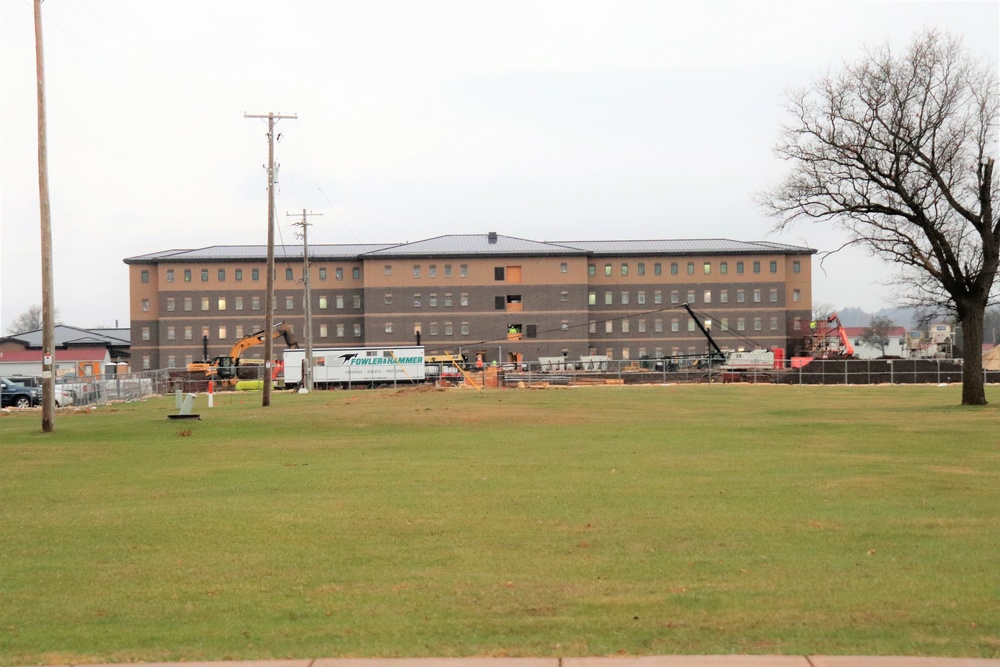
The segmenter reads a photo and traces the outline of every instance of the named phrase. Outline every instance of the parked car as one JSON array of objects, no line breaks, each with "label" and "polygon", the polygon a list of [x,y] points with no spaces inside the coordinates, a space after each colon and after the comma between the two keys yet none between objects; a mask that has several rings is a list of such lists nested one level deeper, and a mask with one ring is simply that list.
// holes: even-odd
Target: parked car
[{"label": "parked car", "polygon": [[13,407],[24,408],[36,406],[40,403],[40,392],[37,388],[27,387],[5,377],[0,377],[0,404],[3,407]]},{"label": "parked car", "polygon": [[[59,408],[73,405],[75,401],[75,392],[71,389],[56,385],[54,390],[55,406]],[[43,385],[41,378],[29,376],[22,376],[17,375],[7,378],[15,383],[23,385],[26,387],[36,388],[39,392],[39,402],[40,404],[44,395],[41,390]]]}]

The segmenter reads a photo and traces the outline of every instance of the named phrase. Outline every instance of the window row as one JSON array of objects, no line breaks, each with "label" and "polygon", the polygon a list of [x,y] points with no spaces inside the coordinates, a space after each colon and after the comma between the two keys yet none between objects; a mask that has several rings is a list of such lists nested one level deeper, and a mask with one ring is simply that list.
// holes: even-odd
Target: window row
[{"label": "window row", "polygon": [[[430,278],[438,278],[438,264],[429,264],[427,267],[427,276]],[[449,278],[453,277],[453,264],[442,264],[442,273],[444,278]],[[421,278],[423,274],[423,264],[414,264],[412,267],[412,274],[414,278]],[[468,264],[459,264],[458,275],[463,278],[468,277]],[[393,264],[385,264],[383,268],[383,272],[385,276],[391,276],[393,273]]]},{"label": "window row", "polygon": [[[285,279],[292,281],[298,280],[295,269],[287,266],[284,270]],[[231,269],[233,278],[236,282],[244,281],[244,268]],[[345,274],[345,267],[335,267],[332,272],[336,280],[344,280]],[[228,273],[226,268],[218,268],[216,274],[218,282],[226,282]],[[181,275],[184,282],[193,282],[193,269],[183,269]],[[327,280],[329,275],[329,268],[320,266],[317,270],[319,280]],[[260,268],[251,268],[248,273],[251,281],[260,281]],[[176,282],[176,269],[166,269],[166,282],[171,283]],[[356,266],[351,268],[352,280],[361,280],[361,267]],[[200,282],[209,282],[210,269],[200,269]],[[149,271],[144,268],[141,272],[141,282],[149,283]],[[300,273],[304,276],[304,269],[299,269]],[[275,280],[279,270],[275,269]]]},{"label": "window row", "polygon": [[[413,331],[413,335],[423,335],[438,336],[439,332],[446,336],[453,336],[455,331],[454,323],[450,321],[443,321],[439,327],[439,322],[430,322],[425,333],[421,322],[414,323]],[[470,333],[470,326],[469,322],[460,322],[459,327],[459,334],[467,337]],[[395,325],[391,322],[385,322],[383,331],[387,334],[393,334]]]},{"label": "window row", "polygon": [[[731,290],[727,288],[715,291],[711,289],[697,290],[687,290],[685,294],[678,290],[670,290],[669,295],[669,303],[673,305],[680,305],[682,294],[685,298],[684,303],[693,304],[697,303],[708,304],[713,303],[713,295],[717,294],[718,302],[723,304],[730,303],[730,295],[734,297],[736,303],[746,303],[748,295],[752,303],[763,303],[764,292],[762,288],[746,289],[742,288]],[[628,290],[624,290],[619,293],[618,305],[630,305],[632,293]],[[611,290],[603,291],[603,305],[615,305],[615,292]],[[640,305],[647,305],[647,291],[640,290],[635,293],[635,304]],[[767,303],[777,303],[779,299],[779,290],[771,287],[767,292]],[[652,295],[652,304],[657,305],[663,304],[664,295],[662,290],[653,290]],[[595,290],[588,293],[588,305],[595,306],[598,302],[598,294]],[[801,289],[792,289],[792,300],[795,304],[801,301]],[[698,299],[699,294],[701,298],[700,303]]]},{"label": "window row", "polygon": [[[452,307],[454,303],[453,293],[443,293],[440,299],[438,293],[428,293],[426,300],[427,306],[432,308],[440,306],[445,307]],[[420,293],[413,293],[413,308],[421,308],[425,302],[423,295]],[[459,306],[464,307],[469,307],[469,297],[467,293],[460,293],[459,298]],[[393,305],[393,293],[386,293],[384,296],[384,305]]]},{"label": "window row", "polygon": [[[251,333],[259,331],[263,328],[255,325],[246,330],[243,325],[235,325],[231,328],[226,325],[219,325],[214,328],[206,325],[200,327],[190,326],[177,327],[172,325],[165,328],[166,341],[184,340],[189,341],[195,340],[196,332],[198,336],[197,340],[201,340],[205,337],[215,340],[223,341],[230,339],[238,340]],[[361,323],[348,324],[344,323],[337,323],[331,324],[323,323],[318,325],[317,330],[319,338],[345,338],[350,331],[353,337],[358,338],[362,337],[362,327]],[[150,340],[150,327],[143,327],[141,332],[142,340]],[[212,338],[213,332],[217,336]],[[295,327],[288,325],[292,330]]]},{"label": "window row", "polygon": [[[685,271],[687,275],[696,275],[699,262],[689,261],[685,263]],[[603,274],[608,277],[615,275],[615,264],[607,261],[603,266]],[[630,262],[621,262],[618,266],[618,274],[627,277],[630,273]],[[704,275],[710,275],[713,270],[713,263],[709,261],[700,262],[701,270]],[[758,260],[749,261],[753,274],[760,274],[762,270],[762,261]],[[671,275],[680,275],[681,262],[669,262],[669,271]],[[736,274],[745,274],[747,261],[734,261]],[[730,266],[728,261],[719,261],[717,271],[721,274],[728,274]],[[663,263],[655,261],[652,265],[652,275],[663,275]],[[640,276],[646,275],[646,262],[639,262],[635,264],[636,274]],[[769,273],[774,274],[778,273],[778,260],[769,260],[767,264]],[[591,262],[588,266],[588,276],[597,276],[598,265]],[[801,260],[792,260],[792,273],[801,273]]]},{"label": "window row", "polygon": [[[682,332],[682,321],[687,332],[693,332],[697,331],[696,322],[691,318],[672,318],[668,320],[657,318],[650,321],[640,318],[635,321],[635,333],[665,333],[664,324],[666,320],[670,333]],[[589,334],[596,334],[600,331],[606,334],[623,333],[632,333],[632,321],[629,317],[613,320],[606,320],[602,322],[593,321],[589,323]],[[765,319],[761,317],[747,318],[743,317],[734,320],[735,329],[730,329],[730,318],[724,317],[719,320],[721,331],[726,332],[731,330],[746,331],[748,322],[754,331],[764,331]],[[767,322],[769,331],[778,331],[780,319],[776,316],[771,316]]]},{"label": "window row", "polygon": [[[179,304],[184,312],[194,311],[196,303],[199,311],[211,311],[214,302],[217,311],[228,311],[231,301],[225,296],[214,297],[208,296],[201,297],[169,297],[165,299],[167,312],[176,312]],[[246,309],[257,311],[261,309],[262,297],[255,295],[250,297],[236,296],[231,299],[232,309],[236,311],[242,311]],[[347,303],[345,295],[337,294],[332,297],[325,295],[319,295],[316,299],[316,304],[320,310],[335,309],[344,309]],[[284,310],[304,309],[304,296],[284,296]],[[351,308],[356,309],[362,309],[362,299],[360,294],[351,295]],[[143,310],[148,311],[148,300],[143,299]]]}]

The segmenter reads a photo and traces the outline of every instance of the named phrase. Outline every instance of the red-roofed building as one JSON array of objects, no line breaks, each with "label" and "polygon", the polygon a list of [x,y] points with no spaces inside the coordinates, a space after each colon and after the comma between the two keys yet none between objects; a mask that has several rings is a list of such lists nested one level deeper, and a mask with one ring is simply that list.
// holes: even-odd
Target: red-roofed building
[{"label": "red-roofed building", "polygon": [[[130,343],[128,329],[114,329],[88,330],[58,324],[55,328],[55,368],[57,376],[73,375],[90,376],[106,374],[111,364],[128,364]],[[41,375],[43,356],[40,329],[10,336],[0,339],[0,376],[37,376]]]},{"label": "red-roofed building", "polygon": [[[889,332],[884,350],[877,346],[866,344],[861,340],[867,327],[844,327],[844,331],[854,347],[854,358],[865,359],[872,359],[885,356],[889,357],[910,358],[910,352],[907,342],[906,330],[902,327],[893,327]],[[834,350],[841,350],[841,340],[836,330],[831,330],[828,335],[828,339],[823,349]]]}]

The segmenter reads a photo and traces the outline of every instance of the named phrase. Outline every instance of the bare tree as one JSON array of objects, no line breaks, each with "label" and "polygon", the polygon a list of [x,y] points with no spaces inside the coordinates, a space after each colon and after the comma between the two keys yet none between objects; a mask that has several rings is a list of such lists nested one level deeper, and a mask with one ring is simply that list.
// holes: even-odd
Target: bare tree
[{"label": "bare tree", "polygon": [[908,304],[951,311],[962,324],[964,357],[962,404],[985,405],[981,347],[984,312],[995,289],[1000,252],[1000,223],[997,216],[997,184],[994,172],[998,115],[997,76],[991,68],[972,59],[959,38],[932,30],[918,35],[903,54],[897,55],[886,45],[866,51],[865,57],[789,96],[789,111],[794,119],[784,128],[775,153],[792,164],[792,171],[778,187],[761,195],[759,200],[779,221],[775,229],[786,230],[799,219],[831,221],[849,232],[848,245],[862,246],[882,258],[900,265]]},{"label": "bare tree", "polygon": [[[17,316],[7,328],[7,333],[11,334],[15,334],[38,330],[42,328],[42,307],[39,305],[32,305],[28,309]],[[54,314],[58,323],[58,309],[56,309]]]},{"label": "bare tree", "polygon": [[889,344],[889,337],[896,326],[892,319],[882,316],[873,316],[868,327],[865,327],[860,338],[862,342],[873,347],[877,347],[880,351],[882,356],[885,356],[887,348]]}]

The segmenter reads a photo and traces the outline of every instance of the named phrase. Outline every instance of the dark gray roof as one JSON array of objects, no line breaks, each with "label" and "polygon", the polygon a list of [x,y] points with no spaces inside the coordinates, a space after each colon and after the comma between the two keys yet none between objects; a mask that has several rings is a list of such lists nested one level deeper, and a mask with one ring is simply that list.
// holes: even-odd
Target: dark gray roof
[{"label": "dark gray roof", "polygon": [[[240,261],[265,261],[267,254],[267,245],[243,245],[241,246],[213,246],[196,249],[177,249],[158,252],[127,258],[123,261],[127,264],[141,264],[154,263]],[[388,247],[392,244],[316,244],[309,247],[311,258],[318,260],[357,260],[362,254]],[[276,245],[274,251],[276,261],[297,260],[302,259],[302,247],[298,245]]]},{"label": "dark gray roof", "polygon": [[541,242],[495,234],[467,234],[465,235],[446,235],[409,243],[402,244],[367,253],[366,258],[432,257],[513,256],[535,255],[542,256],[565,255],[581,255],[587,253],[579,249],[552,243]]},{"label": "dark gray roof", "polygon": [[[575,256],[583,255],[616,256],[714,254],[815,254],[815,249],[765,241],[748,242],[725,239],[699,239],[541,242],[496,234],[464,234],[442,236],[401,244],[321,244],[309,246],[312,260],[343,260],[418,257]],[[124,259],[125,264],[228,261],[241,260],[260,262],[266,260],[266,245],[250,245],[246,246],[213,246],[197,249],[174,249]],[[302,257],[301,246],[275,246],[275,258],[279,261],[295,261]]]},{"label": "dark gray roof", "polygon": [[578,248],[594,255],[663,255],[718,254],[761,254],[765,253],[802,254],[814,254],[815,250],[808,248],[764,241],[748,242],[725,239],[679,239],[675,240],[636,240],[614,241],[559,241],[560,245]]},{"label": "dark gray roof", "polygon": [[[54,343],[55,347],[78,346],[130,346],[130,341],[129,329],[85,329],[64,325],[55,325],[54,330]],[[8,336],[2,340],[15,340],[24,344],[30,348],[41,348],[43,344],[43,332],[41,328],[36,330],[20,333]]]}]

